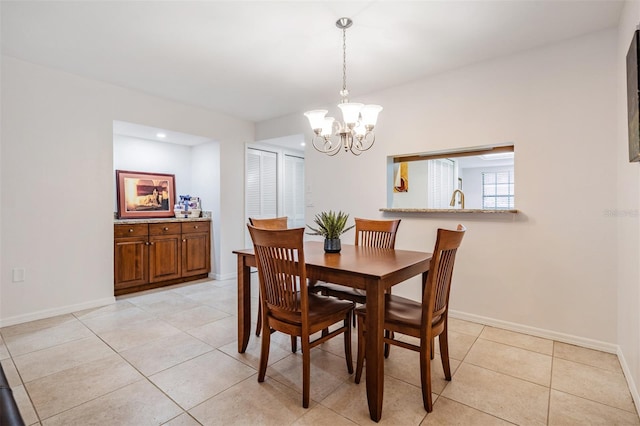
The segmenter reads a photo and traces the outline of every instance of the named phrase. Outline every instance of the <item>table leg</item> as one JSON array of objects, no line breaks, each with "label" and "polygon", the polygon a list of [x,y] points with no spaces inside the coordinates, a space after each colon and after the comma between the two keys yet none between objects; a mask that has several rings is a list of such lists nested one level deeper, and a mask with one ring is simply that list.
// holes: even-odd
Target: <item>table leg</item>
[{"label": "table leg", "polygon": [[367,333],[366,348],[365,352],[366,360],[366,387],[370,416],[372,420],[378,422],[381,418],[384,384],[384,370],[383,343],[384,321],[384,287],[374,280],[366,283],[367,304],[366,327]]},{"label": "table leg", "polygon": [[238,353],[245,353],[249,341],[251,321],[251,296],[250,268],[246,263],[246,257],[242,255],[238,255],[237,263],[238,313],[237,311],[238,323]]}]

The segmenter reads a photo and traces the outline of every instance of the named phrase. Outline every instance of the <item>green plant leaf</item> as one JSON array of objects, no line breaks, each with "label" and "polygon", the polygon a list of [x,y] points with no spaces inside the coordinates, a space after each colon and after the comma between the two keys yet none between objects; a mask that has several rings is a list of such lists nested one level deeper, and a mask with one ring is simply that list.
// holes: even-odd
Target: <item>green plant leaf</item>
[{"label": "green plant leaf", "polygon": [[309,235],[320,235],[328,239],[338,239],[341,235],[354,227],[355,225],[347,227],[346,226],[349,215],[341,211],[337,213],[331,210],[329,211],[324,211],[317,214],[314,218],[314,222],[318,227],[307,226],[312,232],[306,233]]}]

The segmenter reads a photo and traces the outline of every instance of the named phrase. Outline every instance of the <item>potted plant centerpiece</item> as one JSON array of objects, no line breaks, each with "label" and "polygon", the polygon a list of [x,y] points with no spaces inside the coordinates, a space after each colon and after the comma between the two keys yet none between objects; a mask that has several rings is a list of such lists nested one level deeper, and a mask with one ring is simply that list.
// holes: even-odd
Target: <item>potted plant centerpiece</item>
[{"label": "potted plant centerpiece", "polygon": [[340,211],[336,213],[330,210],[331,211],[316,214],[314,221],[317,226],[317,228],[308,225],[306,226],[314,232],[307,232],[308,235],[320,235],[324,237],[324,250],[328,253],[339,253],[341,249],[340,235],[356,226],[354,225],[346,227],[346,225],[349,215]]}]

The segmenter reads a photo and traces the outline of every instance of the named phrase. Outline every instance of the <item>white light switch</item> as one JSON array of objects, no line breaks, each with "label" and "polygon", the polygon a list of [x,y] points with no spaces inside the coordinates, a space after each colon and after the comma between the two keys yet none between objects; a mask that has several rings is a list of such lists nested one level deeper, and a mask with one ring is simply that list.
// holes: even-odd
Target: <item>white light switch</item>
[{"label": "white light switch", "polygon": [[12,271],[12,281],[15,282],[23,282],[25,279],[25,269],[23,268],[14,268]]}]

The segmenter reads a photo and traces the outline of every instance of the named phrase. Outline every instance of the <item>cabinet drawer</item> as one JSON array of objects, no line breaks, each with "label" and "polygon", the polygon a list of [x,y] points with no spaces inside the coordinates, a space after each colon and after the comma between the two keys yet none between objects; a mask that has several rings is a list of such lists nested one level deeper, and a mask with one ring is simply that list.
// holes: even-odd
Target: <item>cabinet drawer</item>
[{"label": "cabinet drawer", "polygon": [[114,237],[117,238],[129,237],[146,236],[148,235],[148,224],[122,224],[114,225]]},{"label": "cabinet drawer", "polygon": [[176,234],[180,234],[181,230],[180,223],[153,223],[149,225],[149,235],[163,235]]},{"label": "cabinet drawer", "polygon": [[187,222],[181,223],[182,229],[181,227],[182,233],[196,233],[209,232],[210,228],[210,222],[202,221],[193,221],[191,222]]}]

